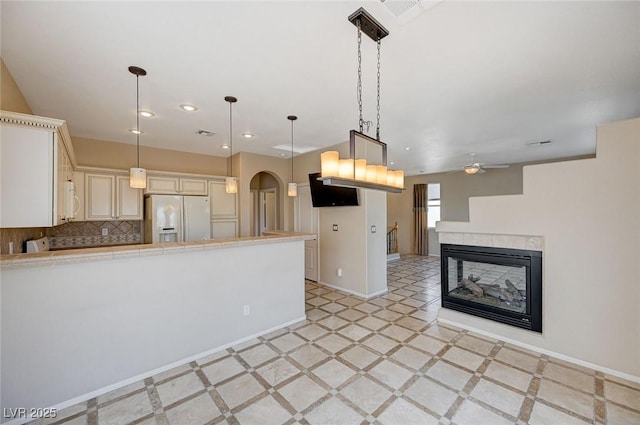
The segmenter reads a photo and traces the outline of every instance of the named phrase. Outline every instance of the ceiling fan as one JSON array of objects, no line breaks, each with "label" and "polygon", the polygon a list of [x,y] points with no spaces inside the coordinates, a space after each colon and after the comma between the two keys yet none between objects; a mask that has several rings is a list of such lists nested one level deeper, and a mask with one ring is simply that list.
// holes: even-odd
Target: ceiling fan
[{"label": "ceiling fan", "polygon": [[467,174],[473,175],[476,174],[480,174],[485,173],[487,169],[496,169],[507,168],[510,166],[506,164],[487,164],[476,161],[475,153],[471,153],[471,163],[459,169],[454,170],[457,171],[463,171]]}]

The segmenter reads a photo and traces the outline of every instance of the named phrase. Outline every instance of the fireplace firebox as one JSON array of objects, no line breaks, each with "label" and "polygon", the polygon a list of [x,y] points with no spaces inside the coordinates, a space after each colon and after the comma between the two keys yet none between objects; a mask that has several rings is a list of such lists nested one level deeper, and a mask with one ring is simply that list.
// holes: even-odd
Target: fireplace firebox
[{"label": "fireplace firebox", "polygon": [[441,244],[441,266],[442,307],[451,309],[537,332],[542,332],[542,255],[540,251],[447,244]]}]

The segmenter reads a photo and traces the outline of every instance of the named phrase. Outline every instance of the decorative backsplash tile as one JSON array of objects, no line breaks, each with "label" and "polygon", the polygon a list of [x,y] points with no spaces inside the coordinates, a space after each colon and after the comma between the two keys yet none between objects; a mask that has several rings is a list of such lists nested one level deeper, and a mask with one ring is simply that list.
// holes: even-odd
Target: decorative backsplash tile
[{"label": "decorative backsplash tile", "polygon": [[[142,234],[142,221],[86,221],[84,222],[73,222],[47,229],[46,233],[49,238],[51,249],[79,248],[87,247],[134,244],[142,243],[143,239]],[[106,234],[102,234],[104,229]]]}]

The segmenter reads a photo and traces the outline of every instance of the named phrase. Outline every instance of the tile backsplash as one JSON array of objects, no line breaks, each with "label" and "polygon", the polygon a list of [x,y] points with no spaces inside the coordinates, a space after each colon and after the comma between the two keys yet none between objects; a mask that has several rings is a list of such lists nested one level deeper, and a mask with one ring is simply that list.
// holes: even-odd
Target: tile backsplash
[{"label": "tile backsplash", "polygon": [[[0,229],[0,254],[9,254],[9,242],[13,242],[13,253],[19,253],[26,252],[25,241],[39,238],[43,236],[49,236],[51,250],[103,246],[139,244],[143,242],[143,221],[77,221],[50,228],[10,228]],[[106,235],[102,235],[104,228]]]}]

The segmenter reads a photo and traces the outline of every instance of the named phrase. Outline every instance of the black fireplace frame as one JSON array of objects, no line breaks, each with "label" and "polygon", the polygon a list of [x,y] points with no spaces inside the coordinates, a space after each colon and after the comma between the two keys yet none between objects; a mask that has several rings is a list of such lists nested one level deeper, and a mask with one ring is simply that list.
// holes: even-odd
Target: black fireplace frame
[{"label": "black fireplace frame", "polygon": [[[542,332],[542,252],[529,250],[448,244],[441,244],[441,296],[442,307],[454,310],[537,332]],[[524,313],[515,312],[456,297],[450,296],[448,289],[449,277],[448,260],[451,256],[463,260],[500,265],[526,266],[526,308]],[[462,276],[457,276],[458,282]],[[459,269],[458,274],[462,273]]]}]

